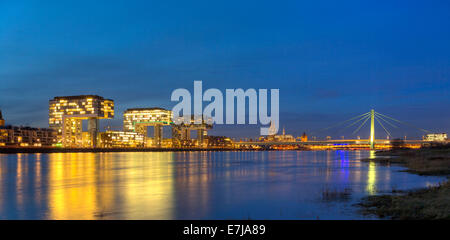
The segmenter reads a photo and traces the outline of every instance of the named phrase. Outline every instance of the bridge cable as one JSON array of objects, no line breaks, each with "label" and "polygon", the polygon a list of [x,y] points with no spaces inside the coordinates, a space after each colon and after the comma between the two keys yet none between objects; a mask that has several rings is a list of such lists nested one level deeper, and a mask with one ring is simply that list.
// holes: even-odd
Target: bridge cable
[{"label": "bridge cable", "polygon": [[367,121],[367,120],[371,118],[370,116],[367,116],[365,120],[352,134],[354,134],[358,132],[361,128]]},{"label": "bridge cable", "polygon": [[330,129],[331,128],[336,127],[350,121],[361,117],[365,117],[365,115],[370,115],[370,112],[366,112],[368,113],[365,113],[355,117],[349,119],[338,123],[326,128],[321,129],[314,132],[316,133],[326,130]]},{"label": "bridge cable", "polygon": [[388,135],[388,136],[392,137],[392,135],[390,133],[383,125],[378,119],[378,117],[375,117],[376,120],[385,131]]},{"label": "bridge cable", "polygon": [[415,126],[405,122],[398,120],[388,116],[384,115],[380,113],[377,113],[382,116],[390,119],[403,124],[417,129],[426,133],[429,133],[430,131],[416,127]]},{"label": "bridge cable", "polygon": [[341,129],[340,131],[344,130],[354,125],[362,120],[363,120],[369,116],[364,116],[354,122]]},{"label": "bridge cable", "polygon": [[395,125],[386,120],[378,114],[376,113],[375,112],[375,116],[379,118],[383,121],[390,125],[391,126],[395,128],[397,128],[399,127]]}]

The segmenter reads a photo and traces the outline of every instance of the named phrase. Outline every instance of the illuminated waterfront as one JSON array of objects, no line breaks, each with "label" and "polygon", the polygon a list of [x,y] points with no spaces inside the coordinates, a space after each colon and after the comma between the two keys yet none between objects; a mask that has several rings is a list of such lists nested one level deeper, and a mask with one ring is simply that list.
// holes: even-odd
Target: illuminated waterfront
[{"label": "illuminated waterfront", "polygon": [[[318,219],[351,219],[368,218],[359,214],[353,205],[363,196],[387,192],[393,189],[407,189],[423,187],[445,179],[437,177],[424,177],[397,171],[402,167],[392,166],[380,166],[373,163],[362,163],[358,159],[370,157],[370,151],[260,151],[258,152],[183,152],[87,153],[19,154],[0,154],[0,219],[7,219]],[[344,193],[334,197],[333,192]]]}]

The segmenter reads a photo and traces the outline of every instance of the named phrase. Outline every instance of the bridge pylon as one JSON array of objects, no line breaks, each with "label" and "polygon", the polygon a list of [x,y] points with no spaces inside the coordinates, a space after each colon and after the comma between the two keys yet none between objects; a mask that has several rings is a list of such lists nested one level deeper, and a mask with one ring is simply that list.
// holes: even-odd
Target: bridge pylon
[{"label": "bridge pylon", "polygon": [[370,116],[371,120],[370,137],[370,149],[373,150],[375,149],[374,143],[375,139],[375,126],[374,121],[375,117],[375,113],[374,109],[371,109]]},{"label": "bridge pylon", "polygon": [[[383,123],[390,125],[394,128],[398,128],[397,123],[414,128],[421,131],[426,133],[430,133],[430,131],[423,129],[417,127],[413,125],[406,122],[401,121],[386,115],[376,112],[372,108],[370,111],[355,117],[346,120],[338,123],[326,128],[320,130],[318,131],[322,131],[340,126],[346,126],[342,129],[346,129],[359,123],[359,127],[351,134],[355,134],[370,120],[370,135],[368,139],[364,144],[369,144],[370,149],[373,150],[375,149],[375,121],[379,122],[378,123],[387,134],[388,137],[392,137],[391,133],[387,130]],[[393,120],[396,124],[391,123]]]}]

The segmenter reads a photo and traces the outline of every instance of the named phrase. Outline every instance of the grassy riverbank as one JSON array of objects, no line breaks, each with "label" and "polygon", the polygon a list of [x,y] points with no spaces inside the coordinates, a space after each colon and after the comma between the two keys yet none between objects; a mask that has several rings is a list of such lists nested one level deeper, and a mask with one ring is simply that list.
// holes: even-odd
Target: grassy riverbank
[{"label": "grassy riverbank", "polygon": [[[388,195],[371,196],[363,199],[361,206],[365,214],[375,214],[381,218],[400,219],[450,219],[450,182],[446,181],[438,186],[416,190],[400,192],[396,191]],[[408,172],[421,175],[429,175],[450,176],[450,147],[441,147],[439,148],[403,149],[377,152],[376,155],[383,157],[372,159],[365,159],[361,161],[371,161],[383,164],[400,164],[405,166]]]}]

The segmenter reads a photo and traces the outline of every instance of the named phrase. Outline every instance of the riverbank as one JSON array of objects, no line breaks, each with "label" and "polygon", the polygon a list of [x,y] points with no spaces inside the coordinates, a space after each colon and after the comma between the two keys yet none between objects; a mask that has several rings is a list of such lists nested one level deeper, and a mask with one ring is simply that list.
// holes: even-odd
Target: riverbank
[{"label": "riverbank", "polygon": [[[450,219],[450,183],[447,179],[447,181],[436,186],[416,190],[406,191],[394,191],[390,194],[366,197],[362,201],[359,205],[363,208],[363,214],[374,214],[381,218],[399,219],[403,220],[410,219],[416,220],[429,219]],[[402,149],[376,152],[377,159],[363,159],[363,161],[375,162],[381,164],[400,164],[406,167],[406,171],[414,174],[432,176],[450,176],[450,147],[442,147],[438,148],[408,149]]]},{"label": "riverbank", "polygon": [[262,149],[248,149],[226,148],[72,148],[42,147],[22,147],[18,148],[12,147],[4,147],[0,149],[0,154],[6,154],[29,153],[76,153],[81,152],[92,153],[123,152],[174,152],[197,151],[259,151]]}]

